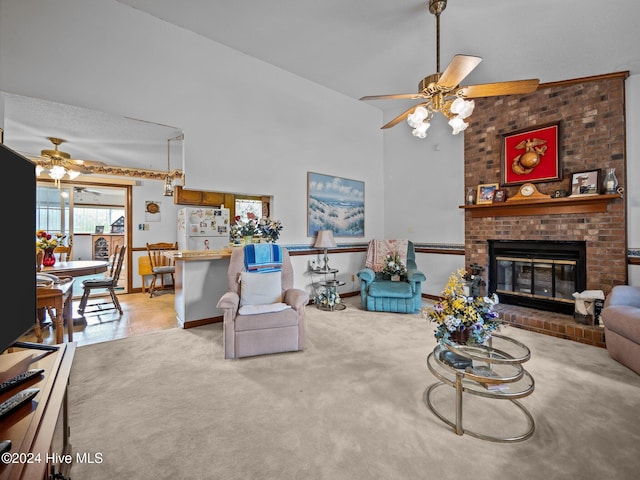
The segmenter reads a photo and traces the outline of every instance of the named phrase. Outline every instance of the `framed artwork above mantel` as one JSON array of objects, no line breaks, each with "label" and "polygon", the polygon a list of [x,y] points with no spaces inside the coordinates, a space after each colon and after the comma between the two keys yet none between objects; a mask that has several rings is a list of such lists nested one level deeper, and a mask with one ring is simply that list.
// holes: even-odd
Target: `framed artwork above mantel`
[{"label": "framed artwork above mantel", "polygon": [[501,158],[501,186],[521,185],[525,183],[533,183],[557,181],[562,179],[562,172],[559,148],[560,142],[560,122],[533,127],[503,134]]}]

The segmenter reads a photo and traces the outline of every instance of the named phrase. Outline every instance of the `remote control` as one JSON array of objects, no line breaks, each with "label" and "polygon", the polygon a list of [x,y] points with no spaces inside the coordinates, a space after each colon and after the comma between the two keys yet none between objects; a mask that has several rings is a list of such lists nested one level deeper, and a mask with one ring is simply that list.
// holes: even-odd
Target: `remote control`
[{"label": "remote control", "polygon": [[2,418],[32,399],[39,391],[39,388],[29,388],[21,391],[17,393],[11,397],[7,400],[0,404],[0,418]]},{"label": "remote control", "polygon": [[60,347],[57,345],[51,345],[39,343],[27,342],[17,341],[12,344],[13,348],[14,347],[30,349],[34,349],[48,351],[57,351]]},{"label": "remote control", "polygon": [[0,442],[0,454],[11,450],[12,444],[11,440],[4,440]]},{"label": "remote control", "polygon": [[31,369],[19,374],[12,378],[0,384],[0,394],[1,394],[25,382],[31,378],[44,372],[44,369]]}]

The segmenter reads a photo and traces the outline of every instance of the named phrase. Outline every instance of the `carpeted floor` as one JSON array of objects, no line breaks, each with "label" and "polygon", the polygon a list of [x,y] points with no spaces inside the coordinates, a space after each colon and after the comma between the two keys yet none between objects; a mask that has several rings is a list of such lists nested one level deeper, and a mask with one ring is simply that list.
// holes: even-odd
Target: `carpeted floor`
[{"label": "carpeted floor", "polygon": [[[533,356],[526,366],[537,382],[534,393],[521,401],[535,417],[536,431],[530,439],[510,444],[488,442],[467,435],[459,436],[433,415],[423,402],[423,391],[435,381],[425,364],[427,356],[434,346],[433,327],[418,314],[410,315],[363,312],[358,306],[359,297],[352,297],[343,312],[325,312],[307,306],[308,345],[306,351],[224,361],[221,323],[190,329],[174,329],[78,348],[69,389],[71,440],[74,453],[101,454],[102,463],[74,464],[70,472],[73,479],[325,479],[329,480],[424,479],[635,479],[640,465],[640,376],[609,358],[606,350],[508,327],[500,332],[529,345]],[[464,420],[467,427],[497,433],[524,429],[524,422],[509,401],[465,398]],[[441,407],[453,411],[453,389],[441,388],[436,400]]]}]

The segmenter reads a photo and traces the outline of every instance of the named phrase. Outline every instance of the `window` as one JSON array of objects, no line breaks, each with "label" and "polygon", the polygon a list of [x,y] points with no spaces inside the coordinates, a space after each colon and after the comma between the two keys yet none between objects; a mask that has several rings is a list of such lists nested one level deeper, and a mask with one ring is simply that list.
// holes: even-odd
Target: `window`
[{"label": "window", "polygon": [[125,210],[122,208],[91,206],[75,206],[73,212],[74,233],[94,233],[96,226],[104,226],[105,232],[109,232],[112,224],[125,215]]},{"label": "window", "polygon": [[263,216],[263,203],[261,199],[245,198],[238,198],[236,195],[235,204],[235,215],[240,217],[243,221],[248,220],[247,214],[251,212],[259,219]]},{"label": "window", "polygon": [[[107,197],[118,195],[123,196],[117,189],[106,187],[98,189],[89,190],[84,187],[72,187],[64,184],[60,189],[50,184],[38,184],[36,190],[36,229],[51,232],[60,232],[69,237],[73,234],[82,233],[95,233],[95,227],[101,225],[105,227],[105,232],[109,232],[111,225],[126,214],[123,200],[119,197],[115,200],[107,200]],[[92,204],[81,200],[77,197],[84,191],[88,191],[92,199],[98,199]],[[108,192],[119,192],[112,194]]]},{"label": "window", "polygon": [[36,230],[44,230],[48,232],[59,232],[68,237],[71,230],[69,210],[69,187],[62,187],[61,189],[51,186],[40,186],[38,185],[36,189]]}]

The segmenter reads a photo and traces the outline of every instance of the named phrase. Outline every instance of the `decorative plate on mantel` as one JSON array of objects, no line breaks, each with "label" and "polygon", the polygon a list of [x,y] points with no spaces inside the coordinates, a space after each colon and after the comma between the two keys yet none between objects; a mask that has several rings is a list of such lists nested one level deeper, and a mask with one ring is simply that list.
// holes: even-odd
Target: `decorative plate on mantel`
[{"label": "decorative plate on mantel", "polygon": [[551,198],[551,195],[544,194],[540,192],[534,184],[530,183],[526,183],[521,185],[518,192],[513,196],[507,199],[506,202],[512,202],[528,200],[537,199],[547,199]]}]

